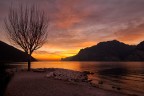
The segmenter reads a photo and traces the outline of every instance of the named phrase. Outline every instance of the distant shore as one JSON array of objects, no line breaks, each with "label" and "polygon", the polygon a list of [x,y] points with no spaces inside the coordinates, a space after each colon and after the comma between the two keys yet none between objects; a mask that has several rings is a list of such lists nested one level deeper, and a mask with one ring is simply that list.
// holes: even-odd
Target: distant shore
[{"label": "distant shore", "polygon": [[[30,72],[24,71],[26,70],[16,72],[13,78],[10,82],[8,86],[6,91],[5,96],[128,96],[117,92],[100,89],[96,87],[91,86],[90,83],[81,80],[86,80],[83,77],[87,75],[81,75],[87,73],[84,73],[76,71],[61,69],[46,69],[44,70],[35,70]],[[78,79],[81,81],[76,81],[74,80],[77,79],[78,76],[81,76],[82,76],[82,77],[82,79]],[[66,74],[65,73],[71,74],[71,76],[69,75],[68,74],[68,78],[67,78]],[[52,74],[52,72],[56,75],[51,76],[49,75]],[[59,73],[65,74],[64,76],[63,74],[62,77],[61,76]],[[53,78],[55,77],[52,77],[57,75],[58,76],[57,78]],[[69,77],[71,80],[69,81],[68,79]],[[66,78],[64,79],[61,78],[63,78],[65,76]],[[78,73],[79,75],[76,74]],[[58,73],[58,75],[56,74]],[[74,79],[72,78],[76,78]],[[58,79],[62,79],[60,80]]]}]

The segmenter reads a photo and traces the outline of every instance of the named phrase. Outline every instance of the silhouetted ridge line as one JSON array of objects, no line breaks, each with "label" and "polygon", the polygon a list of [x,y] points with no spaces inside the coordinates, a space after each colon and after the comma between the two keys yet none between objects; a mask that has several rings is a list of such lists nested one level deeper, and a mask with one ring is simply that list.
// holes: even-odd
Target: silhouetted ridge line
[{"label": "silhouetted ridge line", "polygon": [[120,42],[116,40],[112,40],[112,41],[101,42],[96,45],[92,46],[93,47],[88,47],[80,50],[75,56],[64,58],[61,60],[70,61],[144,61],[144,41],[137,45],[138,46],[133,45],[129,45],[122,42]]},{"label": "silhouetted ridge line", "polygon": [[[27,57],[26,53],[18,49],[16,49],[16,48],[1,41],[0,42],[0,62],[26,62],[27,61]],[[35,60],[32,56],[32,61],[35,61],[36,59]]]}]

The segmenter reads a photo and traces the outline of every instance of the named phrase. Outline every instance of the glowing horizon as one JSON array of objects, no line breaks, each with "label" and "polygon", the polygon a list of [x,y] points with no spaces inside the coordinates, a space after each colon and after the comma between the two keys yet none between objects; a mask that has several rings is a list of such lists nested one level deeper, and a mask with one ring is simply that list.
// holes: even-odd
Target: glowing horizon
[{"label": "glowing horizon", "polygon": [[[65,50],[55,49],[57,51],[51,52],[48,51],[50,50],[44,49],[44,51],[38,51],[44,48],[41,48],[32,54],[32,56],[38,60],[42,61],[40,60],[45,61],[58,61],[62,59],[63,58],[73,56],[77,54],[80,50],[81,49],[88,47],[90,47],[97,44],[98,43],[92,44],[94,43],[89,43],[89,46],[86,42],[87,46],[83,46],[83,47],[73,50],[68,50],[70,49]],[[142,41],[138,42],[122,42],[124,43],[130,45],[136,45],[140,43]],[[101,42],[103,42],[102,40]],[[119,41],[121,42],[123,41]]]}]

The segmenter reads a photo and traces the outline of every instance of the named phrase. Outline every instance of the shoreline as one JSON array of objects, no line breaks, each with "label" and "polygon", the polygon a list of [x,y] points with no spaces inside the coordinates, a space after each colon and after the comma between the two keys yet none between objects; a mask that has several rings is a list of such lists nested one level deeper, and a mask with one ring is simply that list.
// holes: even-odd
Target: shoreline
[{"label": "shoreline", "polygon": [[[11,74],[15,73],[16,75],[19,74],[24,73],[24,75],[31,75],[29,74],[34,73],[36,76],[36,74],[40,74],[44,76],[41,79],[44,77],[44,78],[58,80],[62,82],[69,82],[75,84],[85,84],[85,85],[98,89],[96,88],[103,90],[116,93],[118,94],[122,94],[122,96],[124,95],[125,96],[125,95],[130,96],[143,96],[143,92],[139,91],[131,90],[127,89],[127,87],[122,87],[121,85],[117,84],[110,84],[110,83],[106,81],[101,79],[94,81],[88,77],[90,76],[88,75],[93,75],[94,73],[87,71],[76,71],[68,69],[58,68],[39,68],[33,69],[29,72],[28,73],[27,69],[20,69],[14,68],[12,69],[8,69],[7,71]],[[71,75],[74,73],[77,76],[73,76]],[[26,79],[28,80],[29,78],[25,76],[25,80]],[[85,76],[81,78],[83,78],[84,79],[79,79],[82,77],[80,76]],[[72,78],[70,77],[68,76],[71,76],[73,77]],[[33,77],[32,74],[31,77]],[[40,81],[39,81],[40,83],[42,82]],[[58,73],[54,73],[55,72],[56,72]],[[55,75],[57,74],[57,76]],[[79,73],[79,77],[78,75]],[[39,78],[40,80],[40,77]]]},{"label": "shoreline", "polygon": [[[101,89],[101,88],[94,86],[92,86],[89,82],[85,81],[76,81],[73,79],[71,79],[70,81],[66,79],[60,79],[52,77],[47,77],[47,73],[48,74],[51,72],[59,72],[62,70],[64,70],[62,73],[66,71],[66,73],[70,71],[70,73],[74,73],[77,77],[77,73],[78,72],[79,74],[83,73],[82,74],[84,73],[82,72],[76,71],[63,69],[55,68],[48,68],[44,70],[46,71],[39,70],[36,72],[37,69],[34,71],[27,72],[26,70],[17,70],[17,71],[12,79],[9,84],[6,91],[5,96],[113,96],[127,96],[127,95],[122,93],[110,90]],[[71,77],[73,78],[73,76]],[[68,78],[70,78],[69,76]],[[76,76],[76,80],[77,78]],[[80,80],[82,80],[81,78]]]}]

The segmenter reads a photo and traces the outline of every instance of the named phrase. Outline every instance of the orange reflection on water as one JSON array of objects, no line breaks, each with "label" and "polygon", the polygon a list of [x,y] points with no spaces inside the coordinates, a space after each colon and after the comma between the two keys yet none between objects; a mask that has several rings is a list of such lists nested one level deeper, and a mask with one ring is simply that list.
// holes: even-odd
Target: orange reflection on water
[{"label": "orange reflection on water", "polygon": [[32,68],[60,68],[73,70],[82,71],[81,66],[82,65],[78,62],[63,62],[59,61],[58,63],[58,61],[54,62],[46,62],[42,61],[44,62],[32,62]]}]

